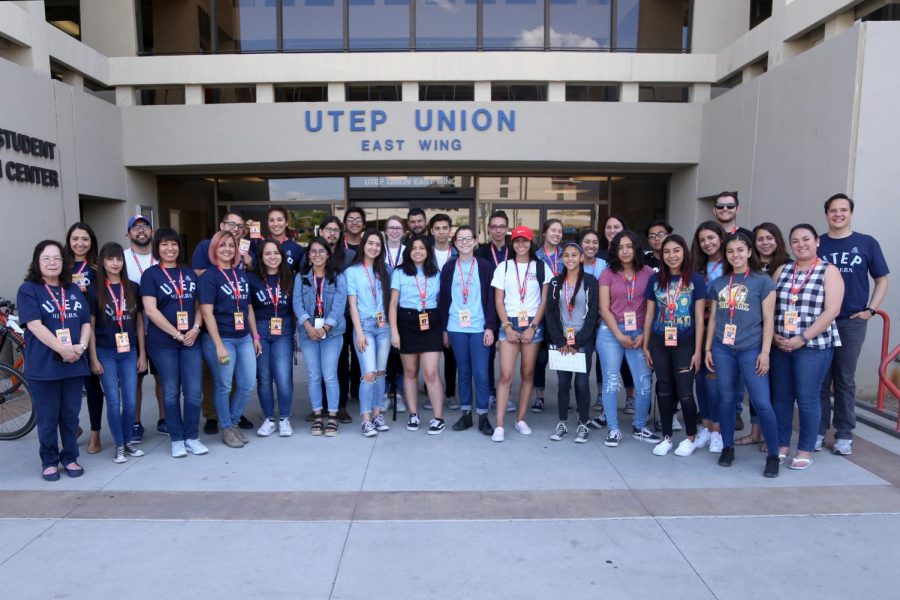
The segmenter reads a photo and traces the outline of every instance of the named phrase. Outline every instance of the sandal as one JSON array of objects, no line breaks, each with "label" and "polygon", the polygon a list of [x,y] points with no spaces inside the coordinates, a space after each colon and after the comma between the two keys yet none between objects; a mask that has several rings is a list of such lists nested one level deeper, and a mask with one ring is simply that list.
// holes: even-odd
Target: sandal
[{"label": "sandal", "polygon": [[321,436],[323,433],[323,421],[321,416],[314,417],[314,421],[310,431],[313,436]]},{"label": "sandal", "polygon": [[808,458],[798,457],[794,456],[787,468],[794,470],[805,470],[809,468],[813,461],[813,458]]},{"label": "sandal", "polygon": [[763,439],[754,439],[751,433],[747,435],[742,437],[734,441],[734,445],[737,446],[753,445],[761,443]]},{"label": "sandal", "polygon": [[327,437],[333,437],[337,435],[338,429],[338,420],[336,416],[329,416],[327,424],[325,428],[324,435]]},{"label": "sandal", "polygon": [[767,454],[768,452],[768,448],[764,440],[761,444],[759,447],[759,451],[762,453]]}]

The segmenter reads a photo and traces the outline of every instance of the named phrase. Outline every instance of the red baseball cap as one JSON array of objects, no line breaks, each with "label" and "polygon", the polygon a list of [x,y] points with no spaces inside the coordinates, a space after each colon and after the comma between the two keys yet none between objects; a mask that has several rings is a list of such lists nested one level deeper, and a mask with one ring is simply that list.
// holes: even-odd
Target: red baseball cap
[{"label": "red baseball cap", "polygon": [[512,230],[511,235],[511,240],[514,240],[519,237],[523,237],[532,242],[534,238],[532,230],[526,226],[518,226]]}]

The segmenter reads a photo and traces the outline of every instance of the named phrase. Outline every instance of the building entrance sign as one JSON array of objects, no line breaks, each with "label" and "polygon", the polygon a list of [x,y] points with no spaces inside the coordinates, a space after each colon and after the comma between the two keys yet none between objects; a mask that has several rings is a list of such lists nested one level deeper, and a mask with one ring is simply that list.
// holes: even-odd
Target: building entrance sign
[{"label": "building entrance sign", "polygon": [[[15,161],[9,160],[4,163],[0,160],[0,179],[4,178],[14,182],[29,183],[46,187],[59,187],[59,176],[56,170]],[[55,143],[5,129],[0,128],[0,149],[6,148],[18,154],[51,160],[55,160]]]}]

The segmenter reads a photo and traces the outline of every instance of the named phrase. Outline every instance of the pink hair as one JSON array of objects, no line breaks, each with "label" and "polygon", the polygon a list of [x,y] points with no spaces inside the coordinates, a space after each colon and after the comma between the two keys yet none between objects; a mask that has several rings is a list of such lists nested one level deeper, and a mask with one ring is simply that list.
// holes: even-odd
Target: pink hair
[{"label": "pink hair", "polygon": [[235,252],[231,267],[236,267],[240,261],[240,256],[238,242],[236,241],[231,233],[224,231],[218,231],[213,236],[210,241],[208,256],[210,263],[214,266],[218,265],[217,251],[221,245],[225,240],[230,238],[235,244]]}]

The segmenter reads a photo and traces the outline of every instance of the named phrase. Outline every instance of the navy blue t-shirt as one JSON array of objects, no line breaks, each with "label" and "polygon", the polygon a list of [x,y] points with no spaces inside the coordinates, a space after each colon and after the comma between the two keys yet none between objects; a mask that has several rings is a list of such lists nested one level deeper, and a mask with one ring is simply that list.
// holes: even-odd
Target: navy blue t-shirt
[{"label": "navy blue t-shirt", "polygon": [[[201,305],[212,305],[217,326],[221,338],[242,338],[250,333],[248,313],[249,301],[249,286],[246,273],[239,269],[228,269],[223,272],[218,268],[212,268],[205,271],[198,281],[198,293]],[[243,316],[244,327],[242,331],[235,330],[235,312],[241,312]],[[237,300],[232,290],[236,284],[239,290]]]},{"label": "navy blue t-shirt", "polygon": [[[665,328],[673,326],[678,329],[679,334],[687,336],[693,335],[695,330],[694,315],[695,303],[706,299],[707,291],[704,279],[701,275],[693,273],[689,284],[685,286],[680,286],[681,276],[670,278],[668,288],[659,289],[659,274],[656,273],[650,277],[645,290],[645,299],[655,302],[656,309],[651,329],[652,333],[661,337],[664,336]],[[676,295],[676,290],[679,290],[675,299],[674,319],[667,307],[669,297]]]},{"label": "navy blue t-shirt", "polygon": [[[96,281],[88,290],[87,297],[91,313],[95,319],[94,333],[97,346],[104,348],[116,348],[115,335],[121,331],[116,316],[115,303],[109,296],[109,290],[105,293],[106,301],[103,307],[99,307],[98,288]],[[126,280],[131,289],[135,302],[135,306],[130,306],[126,298],[122,316],[122,324],[124,328],[124,332],[128,334],[131,350],[138,351],[135,314],[143,312],[139,287],[133,282]],[[119,303],[121,296],[121,284],[110,284],[115,295],[115,301]]]},{"label": "navy blue t-shirt", "polygon": [[[54,303],[43,284],[25,282],[19,288],[16,302],[19,313],[19,319],[23,326],[32,321],[38,320],[53,333],[63,327],[69,330],[73,346],[81,343],[81,328],[83,324],[90,323],[90,312],[88,302],[76,285],[64,288],[49,286],[56,300]],[[30,330],[26,328],[25,335],[25,376],[35,380],[59,380],[75,377],[83,377],[90,374],[87,361],[87,353],[83,354],[81,359],[73,363],[63,362],[59,354],[38,340]],[[65,319],[62,323],[57,303],[62,305],[63,294],[65,298]]]},{"label": "navy blue t-shirt", "polygon": [[[254,274],[248,274],[247,279],[250,286],[250,294],[256,320],[258,333],[262,336],[268,336],[271,318],[278,317],[282,319],[282,335],[293,335],[292,299],[283,288],[278,286],[278,275],[267,275],[265,282]],[[277,314],[272,300],[277,298]]]},{"label": "navy blue t-shirt", "polygon": [[96,270],[84,261],[76,261],[73,263],[72,278],[72,282],[85,294],[90,286],[96,281],[97,275]]},{"label": "navy blue t-shirt", "polygon": [[[196,314],[195,301],[197,297],[197,277],[193,271],[184,267],[180,267],[163,270],[162,266],[157,264],[147,269],[141,278],[140,293],[141,297],[150,297],[155,298],[157,308],[166,319],[170,323],[177,328],[177,313],[182,310],[188,313],[189,328],[193,328],[200,319],[200,315]],[[147,347],[161,347],[178,348],[182,345],[154,324],[151,320],[147,326]],[[180,304],[178,298],[178,289],[182,284],[182,279],[184,287]]]},{"label": "navy blue t-shirt", "polygon": [[870,296],[869,285],[869,275],[874,279],[889,275],[889,269],[879,244],[872,236],[854,232],[849,237],[838,239],[832,239],[826,234],[821,236],[818,254],[823,260],[838,267],[841,272],[845,285],[844,298],[838,318],[846,318],[865,309],[868,305]]},{"label": "navy blue t-shirt", "polygon": [[[294,272],[298,272],[305,256],[305,251],[296,241],[288,239],[280,243],[286,257],[286,261],[291,267]],[[254,261],[256,261],[259,246],[266,240],[260,239],[252,240],[251,248]]]}]

